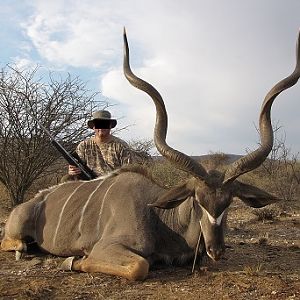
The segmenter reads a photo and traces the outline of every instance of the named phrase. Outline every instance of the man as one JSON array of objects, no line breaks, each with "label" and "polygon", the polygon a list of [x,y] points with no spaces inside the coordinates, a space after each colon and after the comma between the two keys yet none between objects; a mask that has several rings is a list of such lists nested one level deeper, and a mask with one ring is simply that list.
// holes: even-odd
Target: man
[{"label": "man", "polygon": [[[117,120],[111,118],[111,113],[106,110],[101,110],[93,113],[91,119],[87,123],[88,127],[94,130],[95,135],[92,137],[80,142],[76,149],[78,155],[97,176],[103,175],[126,164],[135,162],[135,152],[130,148],[126,142],[116,137],[111,134],[111,129],[115,127],[117,123]],[[68,173],[71,177],[75,177],[80,174],[80,169],[75,166],[69,165]]]}]

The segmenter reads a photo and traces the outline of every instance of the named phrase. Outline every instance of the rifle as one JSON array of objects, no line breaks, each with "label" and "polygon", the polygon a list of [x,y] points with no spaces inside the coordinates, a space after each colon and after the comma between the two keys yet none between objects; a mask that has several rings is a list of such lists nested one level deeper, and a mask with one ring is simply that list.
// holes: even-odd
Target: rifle
[{"label": "rifle", "polygon": [[75,151],[71,154],[57,141],[55,139],[47,129],[33,116],[32,116],[40,127],[49,137],[51,141],[51,144],[59,151],[69,164],[75,166],[79,168],[81,172],[79,175],[80,179],[85,180],[91,180],[97,177],[93,170],[90,169],[81,159]]}]

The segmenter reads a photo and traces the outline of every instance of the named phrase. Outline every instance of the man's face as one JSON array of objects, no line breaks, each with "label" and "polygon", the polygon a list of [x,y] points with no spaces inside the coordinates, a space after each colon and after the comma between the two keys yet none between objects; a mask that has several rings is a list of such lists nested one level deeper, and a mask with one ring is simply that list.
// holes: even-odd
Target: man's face
[{"label": "man's face", "polygon": [[100,139],[104,139],[109,137],[110,136],[111,124],[110,120],[94,120],[94,127],[93,127],[96,137],[99,137]]},{"label": "man's face", "polygon": [[105,138],[109,137],[110,134],[110,130],[112,129],[107,129],[106,127],[105,129],[99,128],[95,128],[94,126],[93,130],[94,128],[95,135],[102,139]]}]

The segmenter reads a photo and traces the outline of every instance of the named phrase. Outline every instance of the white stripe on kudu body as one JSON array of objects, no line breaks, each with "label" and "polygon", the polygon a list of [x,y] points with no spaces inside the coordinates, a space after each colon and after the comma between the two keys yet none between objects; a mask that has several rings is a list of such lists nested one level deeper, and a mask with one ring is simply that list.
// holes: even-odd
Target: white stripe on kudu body
[{"label": "white stripe on kudu body", "polygon": [[[35,229],[34,232],[34,238],[36,241],[37,235],[37,229],[39,229],[38,223],[38,219],[40,214],[40,210],[42,206],[43,203],[46,202],[46,201],[50,195],[56,191],[59,187],[60,186],[58,186],[54,188],[52,187],[50,192],[49,193],[45,195],[44,199],[42,201],[38,202],[34,208],[33,214],[34,218]],[[42,190],[37,194],[39,195],[45,191],[46,190]]]},{"label": "white stripe on kudu body", "polygon": [[72,197],[82,185],[88,183],[86,182],[82,182],[70,195],[66,200],[64,204],[60,213],[58,222],[55,232],[53,240],[53,244],[54,246],[56,242],[56,238],[58,231],[58,230],[60,226],[61,221],[64,211],[65,208],[67,204]]},{"label": "white stripe on kudu body", "polygon": [[201,209],[207,214],[209,222],[213,225],[218,225],[218,226],[220,225],[225,212],[224,210],[221,214],[221,215],[216,218],[215,218],[209,214],[209,212],[202,206],[201,205]]},{"label": "white stripe on kudu body", "polygon": [[82,209],[81,214],[80,220],[79,223],[79,232],[81,232],[83,219],[84,217],[85,212],[88,205],[92,197],[102,184],[105,181],[100,180],[100,182],[96,187],[90,194],[85,204]]},{"label": "white stripe on kudu body", "polygon": [[113,182],[109,187],[104,195],[101,206],[98,219],[97,226],[97,235],[99,235],[100,225],[101,216],[103,211],[104,205],[104,204],[106,200],[107,195],[110,190],[115,184],[117,182]]}]

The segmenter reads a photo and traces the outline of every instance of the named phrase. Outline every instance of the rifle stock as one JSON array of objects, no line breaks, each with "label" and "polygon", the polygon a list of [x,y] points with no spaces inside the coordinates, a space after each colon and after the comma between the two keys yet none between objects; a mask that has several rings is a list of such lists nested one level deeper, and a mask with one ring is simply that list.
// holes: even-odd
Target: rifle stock
[{"label": "rifle stock", "polygon": [[82,161],[76,152],[74,152],[71,154],[61,145],[51,136],[50,135],[52,145],[59,151],[69,164],[75,166],[79,168],[81,172],[79,175],[80,179],[85,180],[91,180],[96,178],[97,177],[95,173]]}]

